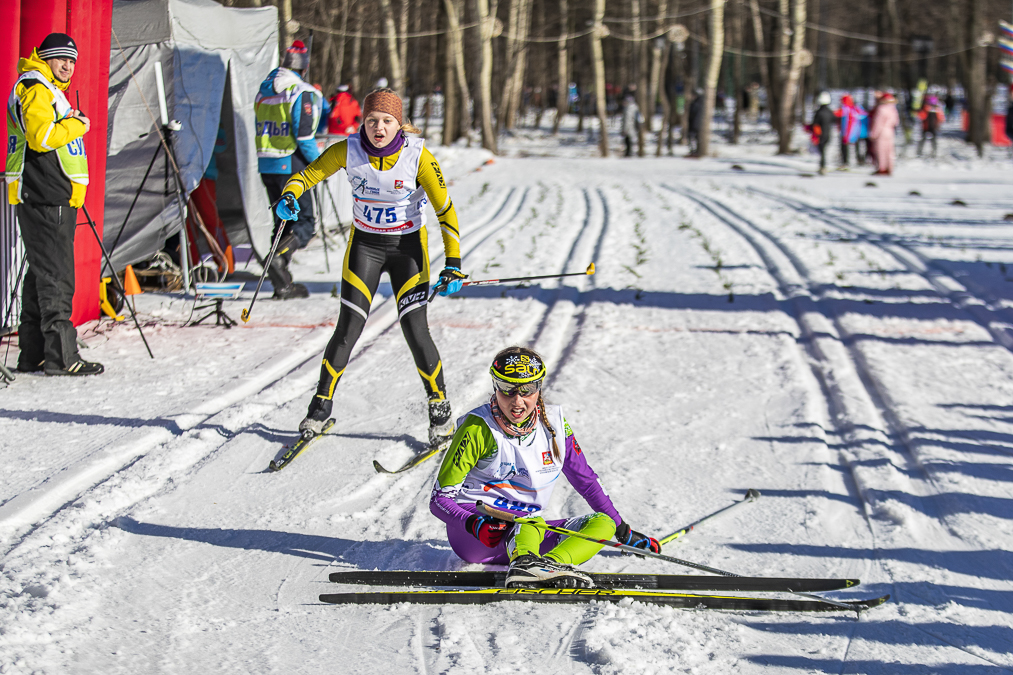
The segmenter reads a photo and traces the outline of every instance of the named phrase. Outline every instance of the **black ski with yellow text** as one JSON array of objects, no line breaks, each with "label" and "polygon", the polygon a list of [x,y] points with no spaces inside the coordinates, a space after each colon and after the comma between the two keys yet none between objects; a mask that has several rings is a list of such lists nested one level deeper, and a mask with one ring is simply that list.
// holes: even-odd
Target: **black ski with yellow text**
[{"label": "black ski with yellow text", "polygon": [[[606,589],[773,592],[821,592],[851,588],[860,584],[858,579],[831,579],[752,577],[725,577],[704,575],[626,574],[590,573],[596,587]],[[329,574],[329,581],[340,584],[405,587],[472,587],[485,588],[504,587],[507,572],[492,570],[478,571],[350,570]]]},{"label": "black ski with yellow text", "polygon": [[834,603],[790,598],[750,597],[677,593],[653,591],[607,589],[559,589],[488,588],[471,590],[423,590],[417,591],[320,594],[320,602],[331,604],[372,604],[389,605],[401,603],[443,605],[450,604],[485,604],[508,601],[521,601],[547,603],[586,603],[591,601],[620,602],[627,600],[674,607],[750,611],[822,612],[852,611],[859,613],[888,602],[890,595],[860,600]]},{"label": "black ski with yellow text", "polygon": [[315,441],[325,434],[335,423],[335,418],[330,418],[325,423],[321,433],[317,434],[309,431],[303,432],[300,438],[279,458],[272,460],[269,465],[269,470],[273,472],[279,471],[286,467],[297,457],[301,454]]},{"label": "black ski with yellow text", "polygon": [[430,446],[416,454],[400,467],[392,470],[384,467],[376,460],[373,461],[374,468],[378,473],[395,474],[401,473],[413,468],[432,457],[442,452],[449,447],[452,439],[447,439],[446,441],[434,446]]}]

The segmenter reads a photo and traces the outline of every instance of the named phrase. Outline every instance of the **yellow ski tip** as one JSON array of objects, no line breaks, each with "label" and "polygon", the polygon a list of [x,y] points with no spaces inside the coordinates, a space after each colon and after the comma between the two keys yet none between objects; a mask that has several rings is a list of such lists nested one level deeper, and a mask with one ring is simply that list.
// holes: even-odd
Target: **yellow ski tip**
[{"label": "yellow ski tip", "polygon": [[586,271],[587,276],[588,275],[594,275],[595,273],[595,265],[593,261],[592,263],[590,263]]}]

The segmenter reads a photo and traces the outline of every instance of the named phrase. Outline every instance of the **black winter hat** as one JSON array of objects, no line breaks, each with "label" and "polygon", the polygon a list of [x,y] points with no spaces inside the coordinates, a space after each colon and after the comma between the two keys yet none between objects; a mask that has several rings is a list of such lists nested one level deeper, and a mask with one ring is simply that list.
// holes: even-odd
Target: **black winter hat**
[{"label": "black winter hat", "polygon": [[68,35],[63,33],[52,33],[43,40],[37,51],[40,57],[44,60],[63,58],[78,59],[78,52],[75,41]]}]

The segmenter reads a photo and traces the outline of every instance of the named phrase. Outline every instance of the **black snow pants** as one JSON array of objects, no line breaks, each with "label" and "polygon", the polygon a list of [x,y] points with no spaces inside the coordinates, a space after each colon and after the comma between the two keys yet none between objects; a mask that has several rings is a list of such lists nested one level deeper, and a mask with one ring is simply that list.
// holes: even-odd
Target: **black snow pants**
[{"label": "black snow pants", "polygon": [[427,316],[430,271],[426,228],[403,235],[369,233],[352,228],[344,260],[340,295],[341,305],[335,330],[325,350],[316,397],[332,401],[335,388],[346,368],[352,350],[365,324],[382,272],[388,274],[396,300],[402,332],[412,354],[429,401],[441,401],[447,399],[441,359],[429,331]]},{"label": "black snow pants", "polygon": [[76,330],[71,322],[72,304],[75,286],[74,242],[78,210],[67,206],[57,206],[23,203],[16,206],[17,214],[28,263],[22,290],[22,308],[19,330],[19,370],[34,370],[44,361],[52,368],[65,369],[79,360]]}]

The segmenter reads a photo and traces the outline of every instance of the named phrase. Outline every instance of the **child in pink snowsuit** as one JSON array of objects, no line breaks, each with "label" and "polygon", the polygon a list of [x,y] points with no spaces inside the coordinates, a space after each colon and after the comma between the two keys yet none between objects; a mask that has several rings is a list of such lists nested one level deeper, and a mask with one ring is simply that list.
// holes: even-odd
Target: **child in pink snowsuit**
[{"label": "child in pink snowsuit", "polygon": [[894,167],[895,129],[899,122],[899,115],[896,108],[896,98],[886,91],[879,96],[877,105],[873,115],[869,131],[869,140],[873,143],[875,161],[877,162],[877,167],[876,175],[891,175]]}]

